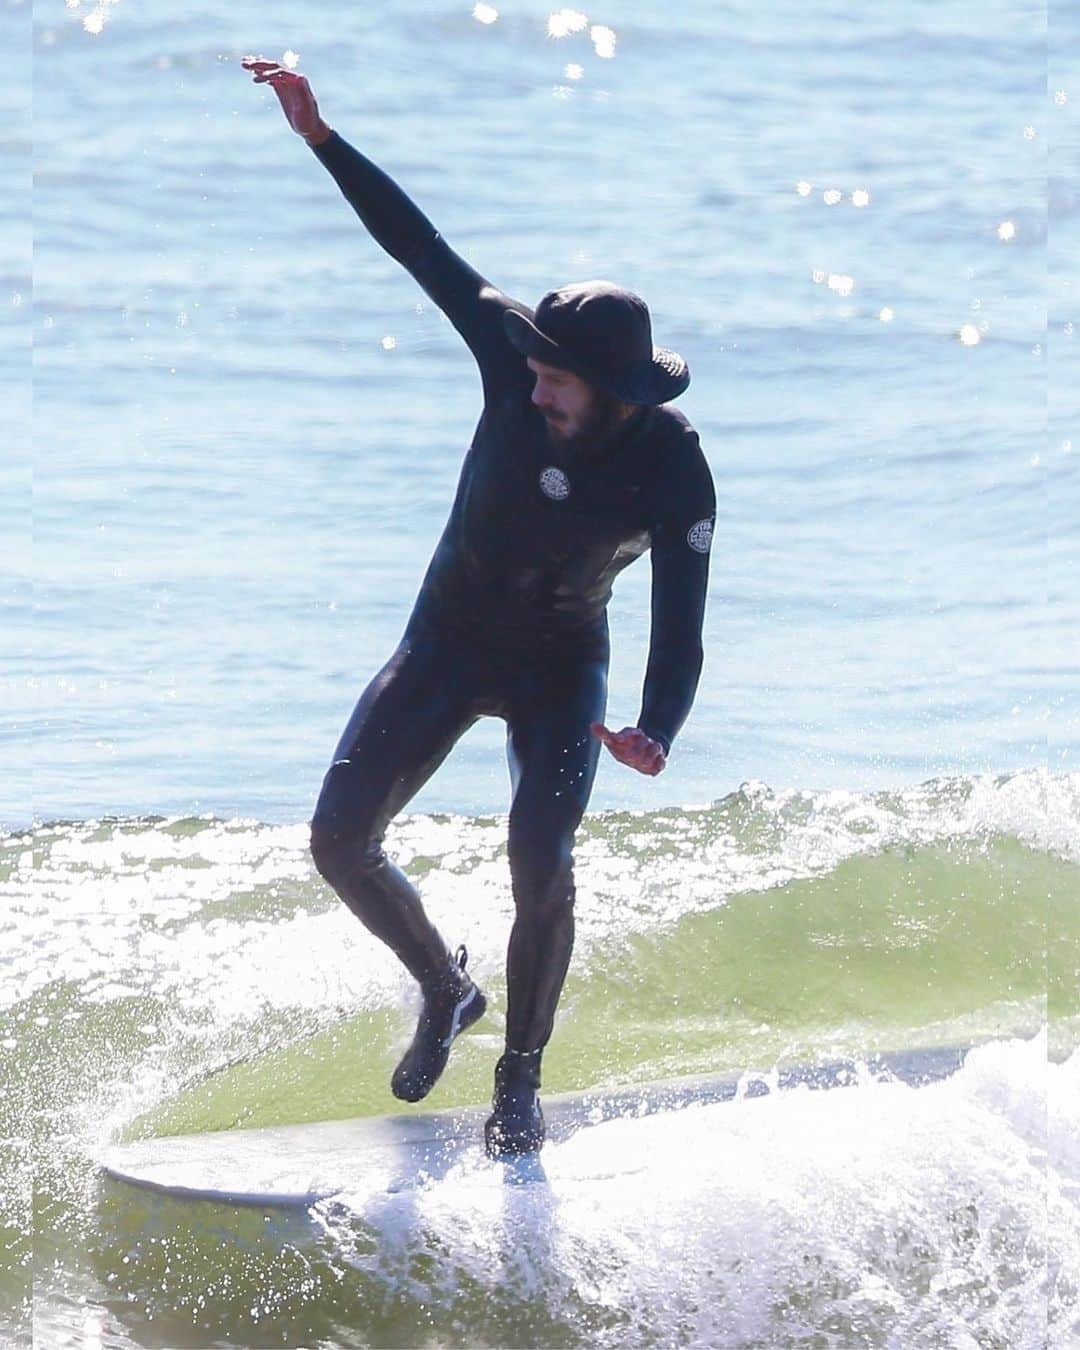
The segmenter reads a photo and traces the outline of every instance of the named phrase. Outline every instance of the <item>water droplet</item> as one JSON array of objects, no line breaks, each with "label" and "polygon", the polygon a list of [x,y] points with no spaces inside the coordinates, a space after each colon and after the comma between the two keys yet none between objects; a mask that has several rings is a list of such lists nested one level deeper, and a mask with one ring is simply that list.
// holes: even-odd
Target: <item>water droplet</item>
[{"label": "water droplet", "polygon": [[588,23],[587,15],[570,8],[563,8],[549,16],[547,23],[547,33],[549,37],[559,39],[584,30]]},{"label": "water droplet", "polygon": [[614,30],[609,27],[598,25],[594,25],[589,32],[597,56],[604,59],[614,59],[617,39]]}]

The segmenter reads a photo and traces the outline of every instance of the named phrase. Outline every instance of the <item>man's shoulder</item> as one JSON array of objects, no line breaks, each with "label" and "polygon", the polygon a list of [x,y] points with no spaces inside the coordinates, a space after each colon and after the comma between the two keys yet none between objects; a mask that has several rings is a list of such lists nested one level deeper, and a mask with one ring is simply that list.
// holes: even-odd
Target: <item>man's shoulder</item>
[{"label": "man's shoulder", "polygon": [[711,472],[696,431],[686,415],[670,405],[662,405],[654,409],[650,422],[654,489],[657,509],[691,498],[702,502],[713,499],[714,491]]},{"label": "man's shoulder", "polygon": [[516,402],[524,388],[532,389],[532,377],[523,355],[514,347],[505,328],[504,319],[508,313],[514,312],[532,318],[532,309],[486,282],[479,295],[479,311],[482,316],[482,336],[475,341],[473,349],[488,387],[489,396],[493,393],[497,394],[496,402]]},{"label": "man's shoulder", "polygon": [[670,404],[664,404],[654,408],[652,413],[651,428],[657,441],[666,445],[687,442],[696,446],[698,442],[697,433],[687,417],[677,408]]},{"label": "man's shoulder", "polygon": [[[491,283],[485,281],[479,292],[479,303],[492,312],[497,312],[501,323],[503,314],[513,311],[531,319],[534,312],[522,302],[504,293]],[[509,338],[504,331],[504,335],[509,344]]]},{"label": "man's shoulder", "polygon": [[671,403],[666,403],[657,406],[654,411],[658,419],[663,421],[667,425],[674,425],[681,429],[692,429],[689,419],[678,407]]},{"label": "man's shoulder", "polygon": [[649,423],[649,438],[655,468],[662,477],[678,465],[686,465],[704,458],[698,433],[684,413],[669,404],[656,406],[651,412]]}]

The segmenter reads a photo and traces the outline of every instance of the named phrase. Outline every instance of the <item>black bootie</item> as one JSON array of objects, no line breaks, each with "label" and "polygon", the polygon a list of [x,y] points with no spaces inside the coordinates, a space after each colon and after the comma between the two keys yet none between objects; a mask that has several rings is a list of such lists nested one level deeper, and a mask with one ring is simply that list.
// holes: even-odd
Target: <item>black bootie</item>
[{"label": "black bootie", "polygon": [[411,1102],[422,1100],[430,1091],[445,1068],[453,1040],[482,1016],[486,1009],[486,998],[466,973],[467,952],[461,946],[443,976],[424,991],[424,1001],[413,1041],[393,1074],[391,1086],[394,1097]]},{"label": "black bootie", "polygon": [[545,1123],[539,1099],[541,1050],[528,1053],[508,1051],[500,1058],[496,1067],[492,1114],[485,1123],[485,1143],[488,1156],[498,1158],[533,1153],[540,1149],[545,1137]]}]

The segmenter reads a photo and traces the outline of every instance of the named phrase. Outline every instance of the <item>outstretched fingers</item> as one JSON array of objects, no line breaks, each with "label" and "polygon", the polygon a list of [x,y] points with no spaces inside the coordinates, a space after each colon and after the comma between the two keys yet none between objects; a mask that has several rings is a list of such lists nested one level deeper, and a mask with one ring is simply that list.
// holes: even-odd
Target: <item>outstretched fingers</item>
[{"label": "outstretched fingers", "polygon": [[272,83],[297,84],[306,83],[306,78],[298,73],[283,66],[278,62],[268,60],[262,57],[245,57],[241,63],[243,68],[253,74],[255,83]]},{"label": "outstretched fingers", "polygon": [[320,116],[316,100],[306,77],[275,62],[262,57],[249,56],[242,59],[242,67],[252,75],[255,83],[269,84],[275,93],[293,131],[305,137],[311,145],[321,144],[331,132]]}]

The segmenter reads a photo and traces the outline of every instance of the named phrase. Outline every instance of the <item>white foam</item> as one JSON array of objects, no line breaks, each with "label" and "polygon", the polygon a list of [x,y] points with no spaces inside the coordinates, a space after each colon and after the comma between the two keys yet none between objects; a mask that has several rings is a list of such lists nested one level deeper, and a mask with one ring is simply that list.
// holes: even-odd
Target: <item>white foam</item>
[{"label": "white foam", "polygon": [[[1044,1345],[1048,1323],[1062,1333],[1077,1310],[1069,1303],[1080,1281],[1080,1205],[1046,1151],[1045,1115],[1031,1110],[1033,1087],[1076,1075],[1075,1067],[1046,1065],[1042,1040],[989,1045],[952,1080],[922,1088],[873,1083],[827,1092],[799,1091],[593,1126],[541,1155],[546,1180],[509,1187],[502,1167],[477,1160],[415,1191],[388,1195],[360,1215],[330,1217],[331,1232],[347,1260],[363,1234],[364,1268],[376,1284],[407,1281],[408,1298],[449,1312],[466,1289],[527,1305],[542,1299],[553,1321],[587,1317],[598,1345],[634,1343],[715,1345],[792,1344],[832,1327],[836,1344]],[[422,1252],[442,1252],[436,1276],[425,1280]]]},{"label": "white foam", "polygon": [[[306,826],[270,827],[247,821],[178,823],[129,821],[39,828],[33,850],[17,844],[0,895],[8,955],[0,1002],[9,1004],[61,979],[78,983],[85,998],[109,999],[118,984],[154,993],[168,987],[179,1002],[228,1021],[271,1007],[370,1006],[372,997],[400,996],[408,981],[317,878],[308,856]],[[716,805],[648,815],[603,814],[586,819],[577,845],[577,960],[609,945],[613,930],[625,935],[653,930],[689,913],[710,911],[734,895],[829,872],[846,859],[895,846],[1010,835],[1071,858],[1080,857],[1080,775],[1054,776],[1037,769],[1006,777],[941,780],[898,793],[775,791],[754,782]],[[481,979],[501,971],[512,915],[503,817],[405,816],[392,827],[387,848],[419,883],[428,911],[453,942],[465,941]]]}]

